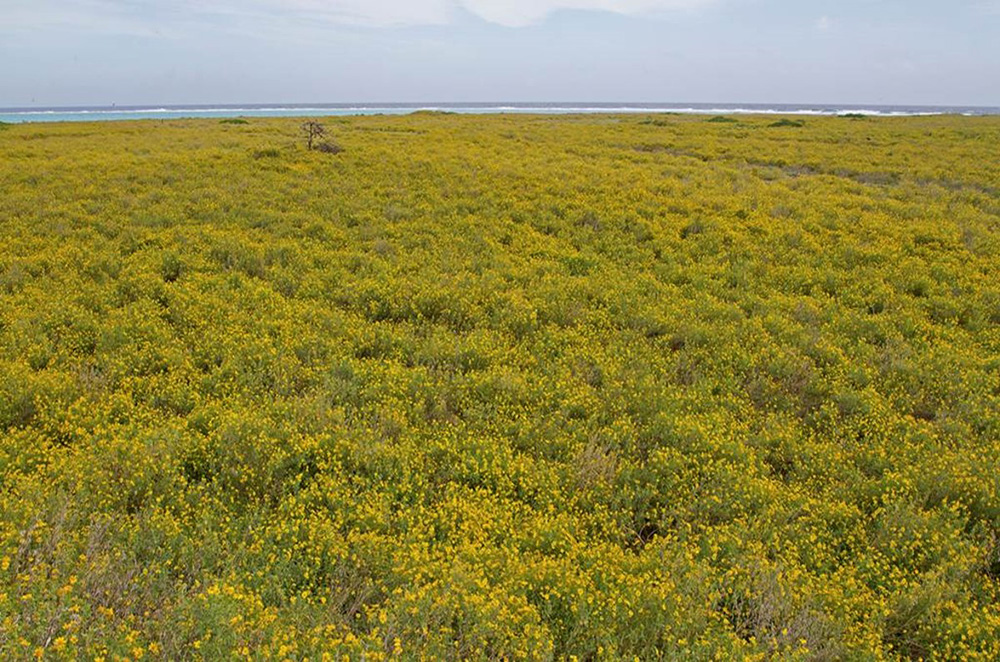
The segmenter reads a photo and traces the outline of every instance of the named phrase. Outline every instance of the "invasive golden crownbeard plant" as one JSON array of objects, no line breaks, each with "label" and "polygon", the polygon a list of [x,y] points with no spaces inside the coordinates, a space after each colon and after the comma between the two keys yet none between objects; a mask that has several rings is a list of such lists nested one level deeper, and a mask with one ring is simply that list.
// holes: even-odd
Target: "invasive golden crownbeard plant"
[{"label": "invasive golden crownbeard plant", "polygon": [[1000,659],[1000,119],[943,117],[896,119],[808,118],[802,125],[752,117],[726,122],[675,116],[468,117],[426,114],[326,120],[343,153],[306,152],[295,120],[137,122],[9,126],[0,131],[0,656],[4,659],[730,659]]}]

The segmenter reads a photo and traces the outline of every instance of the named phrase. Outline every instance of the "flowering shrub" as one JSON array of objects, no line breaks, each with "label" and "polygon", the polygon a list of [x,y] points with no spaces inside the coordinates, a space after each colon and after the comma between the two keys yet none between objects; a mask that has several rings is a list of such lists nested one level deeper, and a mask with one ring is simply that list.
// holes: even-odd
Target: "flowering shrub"
[{"label": "flowering shrub", "polygon": [[302,148],[294,118],[221,125],[211,120],[8,126],[0,135],[0,653],[3,659],[791,659],[999,659],[1000,644],[1000,119],[936,117],[868,120],[813,118],[793,131],[773,130],[767,117],[722,124],[694,116],[424,116],[330,119],[345,150],[335,159]]}]

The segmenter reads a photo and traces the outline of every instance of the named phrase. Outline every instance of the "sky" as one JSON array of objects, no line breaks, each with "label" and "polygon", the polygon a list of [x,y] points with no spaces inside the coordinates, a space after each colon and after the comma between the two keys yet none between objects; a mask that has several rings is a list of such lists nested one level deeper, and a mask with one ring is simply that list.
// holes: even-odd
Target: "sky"
[{"label": "sky", "polygon": [[871,104],[1000,106],[1000,0],[0,0],[0,107],[175,104],[546,101]]}]

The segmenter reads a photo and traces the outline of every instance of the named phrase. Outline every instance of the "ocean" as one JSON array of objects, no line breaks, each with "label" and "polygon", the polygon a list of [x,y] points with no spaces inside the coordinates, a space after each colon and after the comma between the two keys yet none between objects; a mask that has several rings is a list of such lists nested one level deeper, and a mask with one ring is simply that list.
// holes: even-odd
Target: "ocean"
[{"label": "ocean", "polygon": [[851,113],[875,116],[908,116],[950,114],[971,116],[1000,115],[1000,107],[872,105],[771,104],[668,103],[438,103],[264,104],[70,107],[24,107],[0,108],[0,122],[13,123],[198,118],[371,115],[386,114],[406,114],[422,110],[442,111],[469,114],[515,113],[526,114],[641,113],[839,115]]}]

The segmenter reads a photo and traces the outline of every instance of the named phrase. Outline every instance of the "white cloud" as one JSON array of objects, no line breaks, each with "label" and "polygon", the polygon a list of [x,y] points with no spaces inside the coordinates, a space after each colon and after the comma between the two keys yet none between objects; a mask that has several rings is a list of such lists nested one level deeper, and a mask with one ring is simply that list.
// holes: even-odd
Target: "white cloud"
[{"label": "white cloud", "polygon": [[631,15],[645,14],[675,10],[688,10],[713,4],[720,0],[178,0],[168,3],[157,0],[37,0],[30,2],[14,0],[13,11],[8,10],[3,20],[7,29],[26,30],[57,26],[105,26],[108,32],[118,32],[124,23],[135,29],[159,29],[171,22],[193,23],[210,17],[215,25],[235,27],[241,21],[307,21],[315,25],[356,25],[380,27],[400,26],[443,25],[453,22],[463,10],[491,23],[512,27],[519,27],[540,23],[553,13],[562,10],[589,10]]},{"label": "white cloud", "polygon": [[817,29],[821,31],[828,31],[833,27],[833,23],[832,19],[828,16],[824,15],[817,20],[816,25]]},{"label": "white cloud", "polygon": [[668,10],[691,9],[711,4],[712,0],[461,0],[461,4],[464,8],[490,22],[508,26],[522,26],[540,22],[552,13],[559,10],[596,10],[627,14],[637,14]]},{"label": "white cloud", "polygon": [[512,27],[525,26],[540,22],[558,10],[593,10],[627,14],[637,14],[668,10],[691,9],[712,4],[717,0],[257,0],[260,4],[270,6],[275,11],[301,11],[341,22],[375,25],[429,25],[446,23],[453,19],[459,9],[463,9],[489,22]]}]

